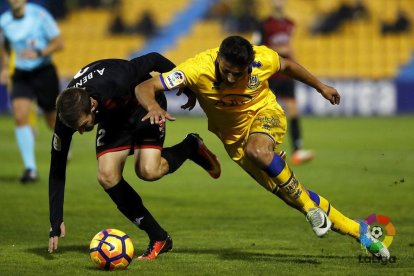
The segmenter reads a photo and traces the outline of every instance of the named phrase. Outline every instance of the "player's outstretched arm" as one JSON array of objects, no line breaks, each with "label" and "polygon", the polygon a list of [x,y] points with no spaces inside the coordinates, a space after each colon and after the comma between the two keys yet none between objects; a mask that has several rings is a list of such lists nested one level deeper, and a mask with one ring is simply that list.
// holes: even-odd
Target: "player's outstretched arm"
[{"label": "player's outstretched arm", "polygon": [[58,238],[61,237],[63,238],[66,234],[65,225],[63,221],[60,225],[59,233],[56,233],[51,227],[50,231],[50,235],[49,242],[48,252],[51,253],[56,250],[57,250],[58,246]]},{"label": "player's outstretched arm", "polygon": [[136,97],[139,102],[148,112],[141,120],[144,121],[150,119],[151,124],[158,124],[166,120],[174,121],[176,118],[172,116],[165,110],[160,107],[155,98],[155,94],[162,92],[164,88],[158,76],[154,77],[141,83],[135,87],[135,93]]},{"label": "player's outstretched arm", "polygon": [[63,222],[63,211],[65,187],[66,166],[68,153],[74,130],[64,125],[57,115],[55,129],[53,136],[52,145],[50,166],[49,175],[49,217],[50,223],[49,244],[48,251],[51,253],[57,249],[58,238],[65,236],[65,226]]},{"label": "player's outstretched arm", "polygon": [[295,62],[291,60],[280,57],[280,72],[281,72],[316,89],[323,97],[331,102],[331,104],[336,105],[340,104],[340,95],[336,89],[323,83],[302,66]]}]

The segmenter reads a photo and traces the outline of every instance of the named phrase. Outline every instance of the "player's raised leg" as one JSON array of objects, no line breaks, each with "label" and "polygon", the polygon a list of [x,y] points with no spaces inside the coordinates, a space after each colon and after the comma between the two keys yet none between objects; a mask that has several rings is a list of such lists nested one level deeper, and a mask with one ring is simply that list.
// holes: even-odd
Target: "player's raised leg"
[{"label": "player's raised leg", "polygon": [[211,177],[216,179],[220,177],[221,171],[221,166],[219,161],[215,154],[210,151],[204,143],[203,139],[199,135],[195,133],[190,133],[187,137],[187,139],[191,139],[196,142],[197,146],[196,151],[193,151],[189,158],[191,160],[200,166],[208,172]]},{"label": "player's raised leg", "polygon": [[261,133],[253,133],[249,136],[246,147],[246,153],[248,158],[268,175],[271,179],[270,183],[260,183],[262,180],[258,180],[259,183],[270,191],[283,190],[284,195],[289,198],[293,206],[298,209],[307,214],[307,218],[311,225],[313,230],[318,237],[324,236],[330,229],[331,223],[325,212],[315,204],[309,196],[302,184],[298,180],[283,158],[278,154],[273,151],[275,143],[271,136]]},{"label": "player's raised leg", "polygon": [[168,173],[172,173],[176,170],[182,165],[185,160],[190,159],[201,167],[208,172],[211,177],[216,178],[220,177],[221,171],[221,167],[219,162],[216,156],[207,148],[202,139],[199,135],[194,133],[190,133],[183,141],[178,144],[168,148],[164,148],[162,152],[162,157],[167,160],[169,165],[169,169]]}]

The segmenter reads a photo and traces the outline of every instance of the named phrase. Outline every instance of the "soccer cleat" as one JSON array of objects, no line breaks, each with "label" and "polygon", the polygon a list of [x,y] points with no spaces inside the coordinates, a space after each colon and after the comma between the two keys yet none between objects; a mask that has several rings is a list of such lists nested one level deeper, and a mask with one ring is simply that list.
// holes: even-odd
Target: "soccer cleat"
[{"label": "soccer cleat", "polygon": [[300,165],[310,161],[314,158],[314,155],[312,151],[308,150],[299,149],[293,152],[291,159],[291,163],[294,165]]},{"label": "soccer cleat", "polygon": [[171,250],[173,246],[173,242],[171,237],[168,235],[166,239],[164,240],[159,241],[151,240],[146,251],[140,256],[136,259],[141,260],[151,260],[156,259],[159,254],[165,253]]},{"label": "soccer cleat", "polygon": [[318,237],[322,237],[326,234],[327,234],[330,229],[332,224],[330,220],[324,211],[320,208],[313,208],[311,209],[310,209],[306,216],[307,219],[311,225],[313,230]]},{"label": "soccer cleat", "polygon": [[38,180],[38,176],[36,171],[31,169],[26,169],[23,173],[20,179],[20,182],[24,184],[26,184],[32,182],[36,182]]},{"label": "soccer cleat", "polygon": [[364,221],[360,220],[356,220],[360,225],[360,236],[359,241],[364,248],[374,256],[380,259],[384,260],[388,260],[390,257],[390,253],[386,246],[380,241],[372,236],[371,233],[369,225]]},{"label": "soccer cleat", "polygon": [[202,138],[198,134],[194,133],[187,134],[187,138],[191,139],[195,139],[198,145],[197,151],[196,151],[188,158],[203,168],[208,172],[210,176],[216,179],[220,177],[221,171],[221,166],[219,161],[215,154],[214,154],[208,149],[204,143]]}]

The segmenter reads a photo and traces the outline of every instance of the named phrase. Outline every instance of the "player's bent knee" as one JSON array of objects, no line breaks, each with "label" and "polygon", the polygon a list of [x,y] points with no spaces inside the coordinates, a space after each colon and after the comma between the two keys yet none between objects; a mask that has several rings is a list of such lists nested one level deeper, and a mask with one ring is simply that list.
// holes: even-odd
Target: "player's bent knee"
[{"label": "player's bent knee", "polygon": [[247,144],[246,149],[246,155],[252,160],[256,160],[258,155],[259,155],[260,151],[260,149],[258,149],[253,146],[249,144]]},{"label": "player's bent knee", "polygon": [[267,159],[271,158],[267,150],[263,149],[264,148],[257,147],[254,145],[250,145],[248,144],[246,148],[246,154],[250,160],[251,160],[254,162],[262,165],[265,166],[267,162]]},{"label": "player's bent knee", "polygon": [[145,181],[155,181],[161,178],[162,176],[159,172],[159,171],[153,168],[146,167],[148,168],[144,168],[136,169],[136,175],[141,179]]},{"label": "player's bent knee", "polygon": [[120,182],[121,178],[120,177],[116,177],[113,173],[107,173],[99,172],[97,177],[98,181],[100,184],[104,189],[108,189],[113,187]]}]

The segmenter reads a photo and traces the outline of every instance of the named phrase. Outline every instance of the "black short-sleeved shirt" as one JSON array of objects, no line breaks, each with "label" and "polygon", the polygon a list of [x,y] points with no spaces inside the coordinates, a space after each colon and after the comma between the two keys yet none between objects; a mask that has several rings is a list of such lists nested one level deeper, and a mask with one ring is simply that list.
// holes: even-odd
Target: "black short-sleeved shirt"
[{"label": "black short-sleeved shirt", "polygon": [[[90,96],[98,101],[98,105],[95,118],[98,125],[97,141],[100,137],[99,130],[110,129],[110,133],[115,133],[119,130],[129,134],[138,133],[143,129],[147,132],[150,126],[149,122],[141,122],[141,118],[146,114],[145,109],[140,106],[135,96],[135,86],[151,77],[150,73],[154,71],[162,73],[170,71],[175,67],[173,63],[158,53],[152,53],[130,60],[112,59],[99,60],[89,64],[82,68],[68,85],[68,87],[81,87],[86,89]],[[64,125],[57,117],[52,143],[49,179],[49,196],[50,220],[53,231],[58,231],[60,225],[63,220],[63,207],[66,165],[67,157],[72,136],[76,131]],[[97,154],[107,150],[129,142],[119,136],[106,141],[111,144],[101,148],[97,144]],[[166,107],[165,95],[161,94],[156,97],[161,106]],[[130,143],[137,143],[136,139]]]}]

